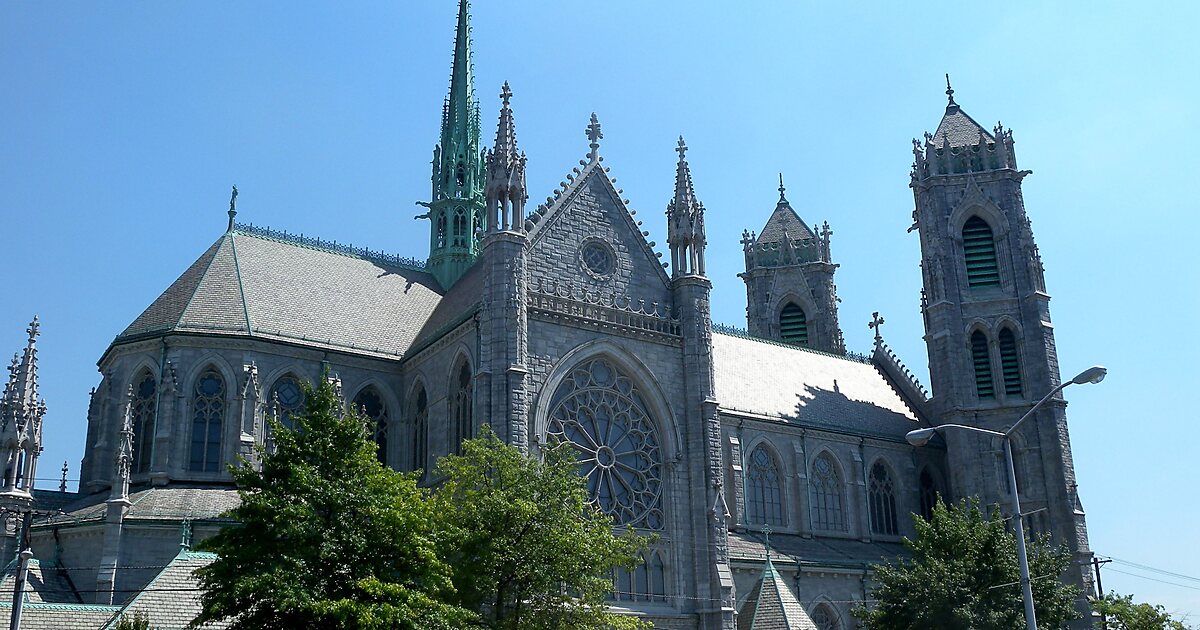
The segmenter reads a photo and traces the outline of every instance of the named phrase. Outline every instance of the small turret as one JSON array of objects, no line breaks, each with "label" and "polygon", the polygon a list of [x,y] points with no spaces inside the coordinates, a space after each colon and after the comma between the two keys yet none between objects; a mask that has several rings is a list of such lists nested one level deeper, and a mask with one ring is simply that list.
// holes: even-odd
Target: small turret
[{"label": "small turret", "polygon": [[681,135],[676,150],[679,154],[673,199],[667,205],[668,239],[672,260],[672,277],[679,277],[687,275],[705,276],[705,253],[706,239],[704,223],[704,206],[696,198],[689,165],[686,159],[687,146]]},{"label": "small turret", "polygon": [[42,450],[42,423],[46,410],[45,402],[39,398],[38,387],[36,338],[41,334],[38,320],[36,316],[27,330],[28,336],[27,346],[19,359],[15,354],[9,369],[10,376],[0,400],[0,456],[4,463],[4,481],[2,495],[8,499],[28,503],[34,484],[37,460]]}]

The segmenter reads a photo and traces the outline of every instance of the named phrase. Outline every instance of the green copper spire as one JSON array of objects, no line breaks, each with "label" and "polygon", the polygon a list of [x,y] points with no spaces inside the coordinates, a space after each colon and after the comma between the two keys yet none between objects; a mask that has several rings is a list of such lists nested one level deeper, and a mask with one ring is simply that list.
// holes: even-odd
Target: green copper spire
[{"label": "green copper spire", "polygon": [[448,289],[473,264],[479,249],[477,235],[483,224],[484,210],[484,161],[480,139],[480,114],[474,91],[471,53],[469,0],[460,0],[449,95],[444,103],[440,141],[434,151],[432,182],[432,201],[422,204],[431,210],[425,217],[431,220],[431,236],[428,266],[443,288]]}]

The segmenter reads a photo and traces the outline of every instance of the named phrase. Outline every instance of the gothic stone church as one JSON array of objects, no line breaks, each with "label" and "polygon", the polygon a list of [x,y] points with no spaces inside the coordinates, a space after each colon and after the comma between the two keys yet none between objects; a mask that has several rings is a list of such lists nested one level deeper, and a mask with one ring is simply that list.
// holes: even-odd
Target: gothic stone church
[{"label": "gothic stone church", "polygon": [[[923,310],[933,395],[926,393],[878,335],[871,356],[847,354],[839,327],[830,229],[806,224],[781,193],[762,230],[743,237],[748,322],[744,330],[711,323],[704,206],[697,198],[684,145],[680,139],[673,197],[665,202],[670,262],[659,260],[605,167],[600,123],[592,115],[586,155],[544,203],[527,208],[526,156],[518,150],[507,83],[493,145],[484,148],[472,74],[468,2],[460,0],[451,85],[433,161],[428,258],[419,261],[235,223],[232,203],[227,230],[116,338],[98,362],[102,379],[91,398],[79,493],[33,491],[36,508],[59,512],[34,523],[27,618],[63,614],[57,627],[101,627],[121,611],[148,611],[155,627],[182,627],[197,609],[194,595],[163,591],[163,584],[190,584],[190,570],[212,560],[188,547],[226,524],[221,515],[238,500],[225,467],[265,441],[265,417],[285,417],[305,404],[300,386],[329,371],[346,402],[373,417],[381,462],[401,470],[426,469],[487,422],[504,440],[534,452],[552,436],[572,442],[593,498],[617,523],[659,535],[640,569],[614,577],[613,605],[667,629],[854,628],[850,609],[871,587],[869,564],[905,554],[901,537],[915,535],[910,514],[929,513],[937,494],[1008,504],[1001,445],[984,436],[952,431],[923,449],[910,446],[903,436],[912,429],[955,422],[1001,430],[1061,382],[1042,268],[1027,216],[1011,130],[982,128],[951,97],[936,131],[915,142],[911,179],[922,256]],[[1016,443],[1019,488],[1035,527],[1070,548],[1077,562],[1065,579],[1090,587],[1088,538],[1074,478],[1064,402],[1058,397],[1023,428]],[[3,443],[13,461],[35,464],[42,409],[36,395],[36,327],[4,393]],[[10,496],[26,491],[31,470],[6,479]]]}]

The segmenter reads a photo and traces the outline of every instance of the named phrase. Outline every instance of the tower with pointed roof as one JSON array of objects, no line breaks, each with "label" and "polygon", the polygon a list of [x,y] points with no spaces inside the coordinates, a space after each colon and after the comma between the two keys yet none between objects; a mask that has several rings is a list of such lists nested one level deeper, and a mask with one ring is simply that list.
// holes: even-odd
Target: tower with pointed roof
[{"label": "tower with pointed roof", "polygon": [[830,240],[833,233],[827,222],[819,228],[805,224],[787,199],[782,175],[780,175],[779,199],[774,210],[759,234],[744,230],[742,242],[745,256],[745,271],[739,275],[747,286],[747,321],[749,334],[837,354],[846,352],[838,321],[837,294],[833,276],[838,266],[831,261]]},{"label": "tower with pointed roof", "polygon": [[[1023,202],[1022,180],[1031,173],[1017,166],[1012,132],[998,124],[988,132],[958,105],[947,77],[947,106],[936,132],[913,142],[915,159],[910,180],[915,200],[914,227],[920,234],[923,281],[922,305],[933,395],[929,406],[934,424],[956,423],[1003,431],[1024,415],[1038,400],[1061,382],[1042,264]],[[1074,553],[1076,562],[1069,576],[1083,587],[1091,585],[1090,558],[1084,514],[1077,492],[1063,398],[1060,394],[1023,425],[1014,443],[1021,507],[1030,512],[1034,532],[1050,534]],[[963,431],[945,431],[952,495],[977,497],[1006,507],[1009,490],[999,447],[989,437]]]},{"label": "tower with pointed roof", "polygon": [[3,395],[0,399],[0,455],[3,459],[4,472],[3,487],[0,491],[0,507],[15,508],[28,505],[34,484],[37,460],[42,450],[42,423],[46,410],[45,402],[39,398],[36,338],[40,335],[38,319],[35,317],[27,330],[28,336],[27,345],[20,357],[14,355]]},{"label": "tower with pointed roof", "polygon": [[434,150],[431,201],[420,203],[429,210],[424,216],[430,220],[430,250],[427,267],[444,289],[450,288],[474,262],[479,254],[484,221],[485,173],[485,156],[481,147],[479,106],[474,93],[471,47],[469,0],[460,0],[449,94],[444,103],[440,139]]}]

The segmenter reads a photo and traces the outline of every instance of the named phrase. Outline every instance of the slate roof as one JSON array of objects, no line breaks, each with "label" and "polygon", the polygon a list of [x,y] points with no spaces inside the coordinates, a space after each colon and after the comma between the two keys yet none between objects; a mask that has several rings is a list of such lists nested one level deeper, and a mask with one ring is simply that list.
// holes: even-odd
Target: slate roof
[{"label": "slate roof", "polygon": [[819,630],[776,570],[771,562],[767,560],[762,576],[748,595],[746,602],[738,616],[737,630]]},{"label": "slate roof", "polygon": [[372,355],[402,357],[441,299],[442,291],[433,276],[393,257],[243,225],[223,235],[119,336],[114,344],[174,331],[258,337]]},{"label": "slate roof", "polygon": [[815,237],[812,231],[801,219],[786,199],[782,197],[758,237],[758,243],[781,243],[788,239],[794,240],[801,239],[811,239]]},{"label": "slate roof", "polygon": [[[206,566],[216,559],[216,555],[210,553],[183,551],[170,562],[122,611],[123,615],[131,618],[140,612],[148,616],[149,626],[157,630],[184,630],[201,610],[199,584],[193,573],[196,569]],[[202,628],[211,629],[228,628],[229,622],[206,623]],[[116,627],[117,619],[103,628]]]},{"label": "slate roof", "polygon": [[714,333],[713,341],[716,396],[723,410],[747,412],[803,425],[901,439],[907,431],[915,428],[916,418],[903,400],[872,364],[797,347],[722,333]]},{"label": "slate roof", "polygon": [[[121,609],[116,606],[67,604],[26,603],[23,607],[21,629],[26,630],[97,630],[110,621]],[[11,616],[11,601],[0,602],[0,617],[7,619]]]},{"label": "slate roof", "polygon": [[415,336],[415,340],[410,347],[413,353],[418,352],[425,346],[439,338],[475,313],[483,293],[483,264],[478,264],[470,267],[441,299],[423,326]]},{"label": "slate roof", "polygon": [[[69,603],[78,604],[82,602],[76,590],[64,573],[52,563],[42,563],[36,558],[31,558],[27,575],[25,598],[25,603]],[[5,566],[3,574],[0,578],[0,593],[6,594],[9,602],[14,591],[18,559],[14,558]]]},{"label": "slate roof", "polygon": [[994,136],[980,125],[956,104],[951,104],[947,109],[936,131],[933,135],[933,145],[938,148],[942,147],[945,140],[949,141],[950,147],[973,146],[978,144],[981,131],[988,142],[994,142]]},{"label": "slate roof", "polygon": [[[131,505],[125,516],[125,520],[192,520],[215,519],[239,504],[239,498],[236,489],[230,488],[164,486],[166,487],[143,487],[130,492]],[[65,514],[53,515],[37,524],[61,524],[103,521],[106,515],[108,493],[100,492],[85,497],[63,507]]]},{"label": "slate roof", "polygon": [[[884,542],[864,542],[859,539],[818,536],[808,538],[797,535],[772,533],[771,538],[772,563],[794,566],[798,564],[825,567],[862,568],[864,564],[870,564],[891,560],[912,555],[902,543]],[[765,559],[765,547],[761,535],[744,532],[729,532],[730,558],[735,561],[762,563]]]}]

